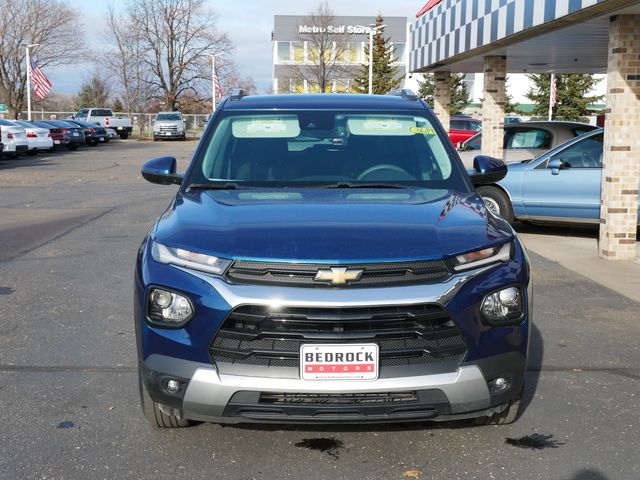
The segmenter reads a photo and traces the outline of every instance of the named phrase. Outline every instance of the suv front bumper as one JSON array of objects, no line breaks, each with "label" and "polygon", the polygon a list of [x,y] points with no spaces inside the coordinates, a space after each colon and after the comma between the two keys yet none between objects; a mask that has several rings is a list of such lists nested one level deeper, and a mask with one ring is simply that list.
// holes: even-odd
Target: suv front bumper
[{"label": "suv front bumper", "polygon": [[[209,365],[157,355],[150,356],[142,367],[143,377],[152,397],[166,413],[193,420],[221,423],[267,422],[290,423],[386,422],[423,420],[438,421],[486,416],[502,411],[509,401],[519,396],[526,362],[522,356],[507,354],[491,359],[491,364],[465,364],[453,372],[409,377],[383,378],[373,381],[309,381],[298,379],[279,379],[221,374]],[[505,376],[505,365],[508,365],[506,375],[511,378],[512,386],[506,394],[492,395],[486,380],[497,372]],[[406,394],[415,393],[415,399],[406,402],[390,401],[368,402],[367,393],[391,397],[395,394]],[[266,395],[292,396],[303,393],[306,398],[319,398],[305,402],[298,399],[285,403],[262,402]],[[169,379],[177,379],[184,388],[171,395],[160,387]],[[348,400],[342,403],[330,401],[342,395]]]}]

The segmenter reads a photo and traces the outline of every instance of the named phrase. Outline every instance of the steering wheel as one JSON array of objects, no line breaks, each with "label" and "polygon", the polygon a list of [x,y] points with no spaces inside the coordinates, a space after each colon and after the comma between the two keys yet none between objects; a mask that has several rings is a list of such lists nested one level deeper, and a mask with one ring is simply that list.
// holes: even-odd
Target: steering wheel
[{"label": "steering wheel", "polygon": [[368,177],[375,173],[386,171],[401,175],[394,175],[392,174],[391,178],[385,178],[387,177],[368,179],[371,180],[400,181],[405,180],[417,180],[405,170],[399,166],[388,164],[381,164],[379,165],[375,165],[367,169],[358,175],[357,180],[367,180],[367,176]]}]

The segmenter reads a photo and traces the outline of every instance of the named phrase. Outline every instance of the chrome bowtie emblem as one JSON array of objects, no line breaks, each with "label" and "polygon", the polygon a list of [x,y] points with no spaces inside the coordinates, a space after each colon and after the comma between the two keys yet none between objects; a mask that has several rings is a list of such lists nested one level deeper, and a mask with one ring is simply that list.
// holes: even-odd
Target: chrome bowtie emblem
[{"label": "chrome bowtie emblem", "polygon": [[329,282],[333,285],[343,285],[349,282],[358,281],[363,273],[363,269],[349,269],[345,267],[332,267],[329,269],[319,269],[314,279],[315,281],[324,282]]}]

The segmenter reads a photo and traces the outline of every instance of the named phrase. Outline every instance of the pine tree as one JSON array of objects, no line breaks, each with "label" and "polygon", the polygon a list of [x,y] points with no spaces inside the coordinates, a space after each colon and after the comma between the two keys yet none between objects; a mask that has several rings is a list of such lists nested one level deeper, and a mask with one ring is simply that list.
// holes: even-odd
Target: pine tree
[{"label": "pine tree", "polygon": [[107,83],[98,73],[94,73],[91,78],[83,83],[79,91],[74,97],[75,108],[78,109],[90,107],[100,107],[106,105],[110,94],[109,87]]},{"label": "pine tree", "polygon": [[[462,113],[464,109],[470,102],[469,96],[464,80],[465,75],[453,73],[450,76],[450,95],[451,103],[450,114],[454,115]],[[433,106],[433,100],[435,84],[433,74],[426,74],[421,82],[419,80],[419,89],[417,93],[419,97],[425,100],[428,105]]]},{"label": "pine tree", "polygon": [[[397,59],[393,57],[393,50],[390,44],[390,38],[384,38],[384,28],[378,28],[373,37],[373,49],[372,56],[373,60],[372,73],[372,94],[385,94],[399,86],[402,80],[398,75],[398,67],[392,65]],[[361,70],[354,80],[355,85],[354,90],[360,93],[368,93],[369,73],[369,48],[367,44],[365,48],[365,58],[367,58],[367,64],[361,66]],[[378,15],[376,19],[376,27],[383,25],[384,21],[382,16]]]},{"label": "pine tree", "polygon": [[[589,74],[556,74],[557,101],[552,111],[552,118],[564,120],[583,120],[593,113],[588,106],[602,100],[602,96],[588,95],[601,80]],[[525,96],[536,105],[533,111],[533,116],[544,118],[548,116],[550,85],[550,74],[529,74],[528,77],[534,85]]]}]

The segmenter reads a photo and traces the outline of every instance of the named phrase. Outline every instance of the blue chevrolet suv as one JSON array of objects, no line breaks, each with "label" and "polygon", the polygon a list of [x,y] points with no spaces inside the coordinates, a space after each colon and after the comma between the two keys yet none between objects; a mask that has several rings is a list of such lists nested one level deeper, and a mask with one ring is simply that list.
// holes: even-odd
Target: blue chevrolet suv
[{"label": "blue chevrolet suv", "polygon": [[517,418],[526,370],[531,320],[531,280],[527,253],[508,222],[490,212],[473,188],[498,181],[507,173],[504,163],[488,157],[476,157],[474,174],[468,175],[432,110],[408,90],[384,96],[331,94],[247,96],[241,91],[224,100],[215,111],[185,173],[177,173],[174,157],[159,157],[145,163],[141,174],[151,183],[180,185],[175,197],[141,244],[135,270],[135,322],[138,348],[140,397],[146,418],[156,427],[183,427],[197,421],[223,422],[326,423],[475,419],[481,423],[511,423]]}]

